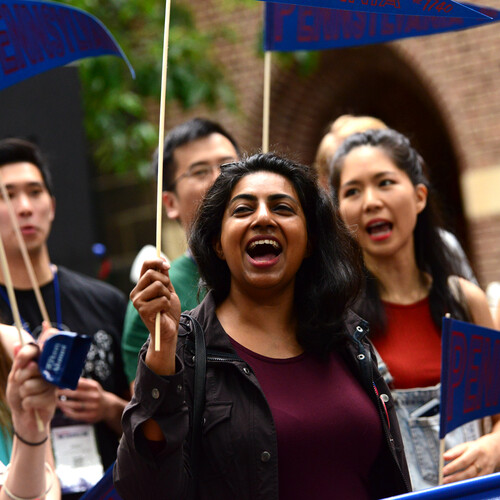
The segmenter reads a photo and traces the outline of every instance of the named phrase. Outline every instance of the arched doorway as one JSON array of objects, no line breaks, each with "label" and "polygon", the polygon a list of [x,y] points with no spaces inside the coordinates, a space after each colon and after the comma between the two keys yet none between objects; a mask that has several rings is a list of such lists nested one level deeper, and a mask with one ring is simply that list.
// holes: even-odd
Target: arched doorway
[{"label": "arched doorway", "polygon": [[321,53],[321,62],[314,74],[304,78],[286,70],[275,70],[273,80],[271,114],[271,145],[279,145],[278,150],[306,163],[311,163],[318,145],[329,123],[343,113],[371,115],[381,119],[391,127],[407,135],[426,161],[429,168],[429,175],[436,192],[436,199],[441,209],[446,227],[455,233],[467,252],[469,247],[459,184],[459,162],[446,124],[435,98],[422,78],[391,45],[375,45],[359,48],[325,51]]}]

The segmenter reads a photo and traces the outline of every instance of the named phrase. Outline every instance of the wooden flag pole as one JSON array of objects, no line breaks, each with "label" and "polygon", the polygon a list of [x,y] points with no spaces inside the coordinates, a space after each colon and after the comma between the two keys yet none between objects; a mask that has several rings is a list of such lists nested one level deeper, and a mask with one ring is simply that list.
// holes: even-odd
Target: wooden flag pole
[{"label": "wooden flag pole", "polygon": [[439,476],[438,485],[442,485],[443,483],[443,469],[444,463],[445,443],[445,439],[443,438],[444,439],[440,439],[439,461]]},{"label": "wooden flag pole", "polygon": [[[164,142],[165,120],[166,88],[167,82],[168,50],[171,0],[166,0],[165,13],[165,21],[164,32],[162,65],[161,88],[160,105],[159,128],[158,162],[157,169],[157,204],[156,227],[156,247],[157,257],[161,258],[162,234],[162,207],[163,175],[163,164]],[[155,350],[160,351],[160,312],[155,317]]]},{"label": "wooden flag pole", "polygon": [[[440,440],[439,459],[438,474],[438,485],[442,485],[443,483],[443,473],[444,461],[445,443],[445,439],[443,438],[441,439]],[[451,317],[450,313],[446,313],[445,316],[447,318],[451,318]]]},{"label": "wooden flag pole", "polygon": [[23,347],[24,341],[22,334],[22,324],[13,286],[10,273],[3,243],[1,236],[0,238],[0,257],[2,273],[4,278],[6,288],[10,303],[14,323],[17,329],[20,342]]},{"label": "wooden flag pole", "polygon": [[[15,325],[17,329],[20,342],[22,347],[25,343],[22,334],[22,325],[18,307],[12,282],[2,238],[0,236],[0,263],[5,282],[6,287],[10,303]],[[35,409],[35,417],[38,429],[40,432],[44,431],[43,423],[37,411]]]},{"label": "wooden flag pole", "polygon": [[271,83],[271,61],[272,51],[266,51],[264,58],[264,78],[263,101],[263,118],[262,141],[262,152],[266,154],[269,150],[269,136],[270,114],[270,105]]},{"label": "wooden flag pole", "polygon": [[27,251],[25,243],[20,231],[19,227],[9,195],[0,175],[0,188],[3,200],[5,201],[9,215],[18,243],[30,280],[42,317],[43,321],[50,325],[51,324],[49,316],[44,302],[41,293],[31,260]]}]

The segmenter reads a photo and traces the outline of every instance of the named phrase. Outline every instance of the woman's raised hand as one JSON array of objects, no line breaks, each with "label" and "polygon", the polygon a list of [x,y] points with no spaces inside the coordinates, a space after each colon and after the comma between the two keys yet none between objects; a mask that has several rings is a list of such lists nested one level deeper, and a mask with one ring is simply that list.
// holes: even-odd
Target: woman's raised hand
[{"label": "woman's raised hand", "polygon": [[181,309],[179,299],[171,283],[168,272],[170,265],[162,259],[147,260],[143,264],[140,278],[130,295],[130,299],[154,339],[155,333],[155,322],[157,314],[160,313],[160,351],[154,351],[154,342],[150,343],[146,359],[146,363],[152,370],[161,375],[167,375],[175,372],[175,352]]}]

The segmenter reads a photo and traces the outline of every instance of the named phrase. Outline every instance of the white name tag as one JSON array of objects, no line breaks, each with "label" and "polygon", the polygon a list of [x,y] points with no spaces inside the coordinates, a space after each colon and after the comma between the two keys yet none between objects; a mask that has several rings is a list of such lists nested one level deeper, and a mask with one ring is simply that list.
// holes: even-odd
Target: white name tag
[{"label": "white name tag", "polygon": [[104,471],[100,456],[98,452],[94,428],[90,425],[84,424],[82,425],[76,425],[57,427],[51,429],[52,442],[53,446],[56,465],[56,473],[61,483],[62,493],[75,493],[85,491],[94,485],[102,478]]}]

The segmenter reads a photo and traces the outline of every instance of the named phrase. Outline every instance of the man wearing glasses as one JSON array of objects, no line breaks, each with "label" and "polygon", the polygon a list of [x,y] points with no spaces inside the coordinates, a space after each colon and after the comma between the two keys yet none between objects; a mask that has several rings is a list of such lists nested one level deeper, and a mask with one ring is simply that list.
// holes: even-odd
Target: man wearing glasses
[{"label": "man wearing glasses", "polygon": [[[203,196],[219,174],[220,165],[237,160],[239,156],[238,146],[233,137],[217,123],[201,118],[195,118],[172,129],[165,139],[163,166],[163,193],[162,200],[167,216],[171,219],[178,220],[187,234]],[[181,303],[182,310],[194,309],[198,304],[197,296],[199,276],[197,266],[188,249],[184,254],[172,262],[169,275]],[[122,340],[122,350],[126,373],[132,390],[136,372],[138,354],[149,333],[133,305],[129,302],[126,315]],[[152,162],[157,165],[157,153]]]}]

